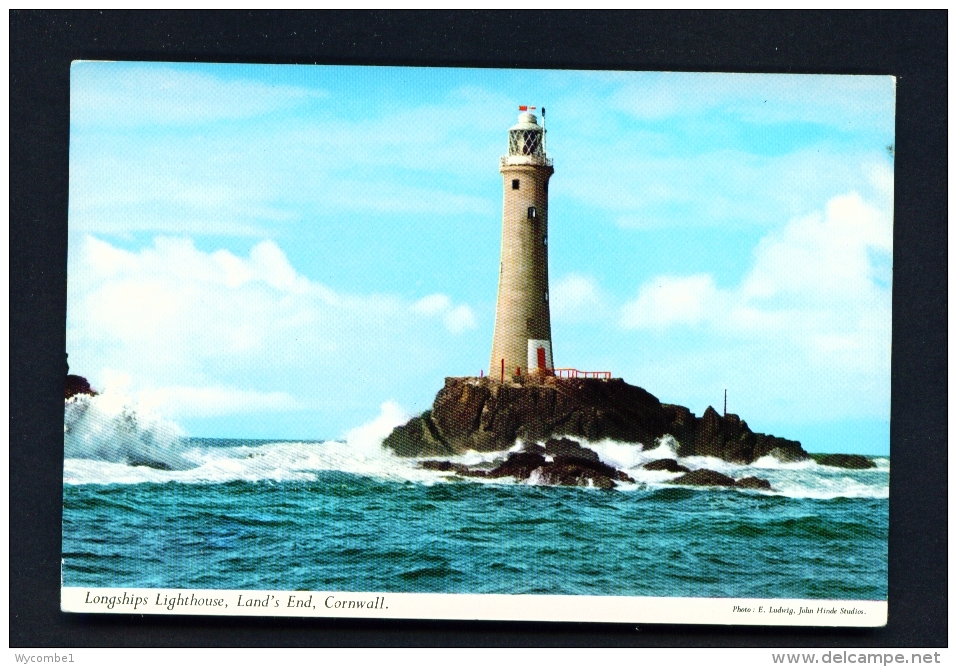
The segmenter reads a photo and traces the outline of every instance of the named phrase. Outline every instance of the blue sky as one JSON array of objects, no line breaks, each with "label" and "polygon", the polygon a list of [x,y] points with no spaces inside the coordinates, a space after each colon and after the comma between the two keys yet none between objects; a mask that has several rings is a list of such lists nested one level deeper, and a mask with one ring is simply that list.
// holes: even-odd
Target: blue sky
[{"label": "blue sky", "polygon": [[386,411],[419,412],[428,407],[446,375],[475,375],[488,364],[495,305],[502,189],[498,163],[520,103],[547,107],[548,149],[556,164],[550,187],[550,268],[555,365],[608,371],[699,414],[729,393],[729,410],[743,416],[754,429],[801,440],[808,450],[885,453],[889,450],[890,342],[894,109],[894,81],[889,77],[76,62],[71,71],[70,228],[67,338],[71,367],[101,388],[122,389],[177,421],[193,436],[334,438]]}]

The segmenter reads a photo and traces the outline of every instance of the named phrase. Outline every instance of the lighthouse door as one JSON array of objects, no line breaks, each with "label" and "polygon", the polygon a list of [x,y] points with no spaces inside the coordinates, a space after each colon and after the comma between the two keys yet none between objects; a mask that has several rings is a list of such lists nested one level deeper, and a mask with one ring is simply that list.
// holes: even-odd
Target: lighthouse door
[{"label": "lighthouse door", "polygon": [[551,348],[550,341],[529,339],[528,342],[528,354],[527,359],[529,372],[542,372],[553,368]]}]

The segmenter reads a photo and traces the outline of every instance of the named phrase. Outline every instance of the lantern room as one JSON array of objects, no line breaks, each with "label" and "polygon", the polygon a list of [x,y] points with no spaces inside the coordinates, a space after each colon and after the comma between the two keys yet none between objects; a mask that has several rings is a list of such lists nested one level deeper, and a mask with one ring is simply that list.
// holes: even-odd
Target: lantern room
[{"label": "lantern room", "polygon": [[538,124],[536,115],[527,111],[520,114],[517,123],[509,129],[509,139],[508,156],[525,156],[544,157],[543,127]]}]

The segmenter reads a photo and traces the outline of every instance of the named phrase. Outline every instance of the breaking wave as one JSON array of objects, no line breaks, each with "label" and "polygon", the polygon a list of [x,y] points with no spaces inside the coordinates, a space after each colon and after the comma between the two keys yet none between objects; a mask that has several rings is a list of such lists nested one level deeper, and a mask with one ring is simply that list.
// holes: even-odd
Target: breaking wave
[{"label": "breaking wave", "polygon": [[187,483],[211,483],[314,480],[319,472],[336,471],[395,480],[428,483],[443,481],[432,473],[417,468],[416,461],[395,456],[391,451],[381,447],[381,443],[391,430],[409,418],[393,403],[386,403],[375,420],[349,432],[342,441],[312,442],[253,442],[230,446],[210,445],[208,440],[198,441],[187,438],[179,426],[121,396],[104,394],[96,397],[78,396],[67,401],[65,416],[65,453],[64,482],[71,484],[124,484],[178,482]]},{"label": "breaking wave", "polygon": [[[74,484],[199,483],[314,481],[320,473],[331,471],[420,484],[450,483],[515,484],[511,479],[460,478],[451,473],[420,469],[417,459],[399,457],[380,445],[386,436],[409,418],[394,402],[385,403],[376,419],[347,433],[341,441],[311,442],[254,442],[211,445],[209,441],[190,440],[176,424],[120,396],[105,394],[94,397],[79,395],[66,402],[64,483]],[[651,447],[609,440],[581,443],[596,451],[602,461],[628,473],[636,483],[619,485],[620,491],[631,492],[662,487],[680,474],[643,469],[644,464],[661,458],[675,458],[688,469],[707,468],[733,477],[756,476],[769,480],[773,490],[745,492],[810,499],[826,499],[842,497],[888,498],[889,458],[876,458],[877,469],[849,470],[820,465],[814,461],[784,462],[768,455],[746,466],[708,457],[677,457],[677,441],[666,435]],[[449,458],[454,462],[470,466],[491,467],[506,455],[500,452],[471,452]],[[520,450],[523,443],[517,442],[510,452]],[[534,475],[527,483],[536,484]]]},{"label": "breaking wave", "polygon": [[66,400],[64,418],[64,459],[94,460],[129,466],[144,466],[158,469],[181,470],[191,467],[190,461],[184,456],[186,445],[182,429],[175,423],[167,420],[149,410],[136,405],[128,397],[109,392],[94,396],[80,394]]},{"label": "breaking wave", "polygon": [[714,457],[677,457],[677,441],[670,435],[659,439],[653,447],[646,449],[639,445],[608,440],[583,444],[596,451],[603,462],[625,471],[637,482],[633,485],[622,485],[620,490],[627,491],[661,486],[679,477],[681,473],[647,470],[642,467],[652,461],[665,458],[677,459],[680,464],[691,470],[705,468],[736,478],[754,476],[769,480],[772,491],[752,490],[747,493],[797,498],[828,499],[843,497],[868,498],[888,498],[889,458],[876,458],[877,469],[851,470],[820,465],[812,459],[793,462],[784,462],[769,456],[763,457],[750,464],[731,463]]}]

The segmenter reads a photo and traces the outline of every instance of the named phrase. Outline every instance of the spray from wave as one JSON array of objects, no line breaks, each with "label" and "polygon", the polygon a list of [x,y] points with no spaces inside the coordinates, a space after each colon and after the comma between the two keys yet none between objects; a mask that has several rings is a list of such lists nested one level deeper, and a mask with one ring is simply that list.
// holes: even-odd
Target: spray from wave
[{"label": "spray from wave", "polygon": [[165,470],[185,470],[193,465],[184,455],[186,444],[182,429],[176,424],[141,406],[119,393],[108,391],[96,396],[79,394],[66,401],[64,419],[64,453],[66,459],[82,459],[103,461],[131,466],[142,466]]},{"label": "spray from wave", "polygon": [[391,451],[381,447],[381,443],[394,427],[407,421],[408,417],[396,403],[390,401],[381,406],[380,414],[368,423],[349,431],[341,441],[311,442],[278,442],[217,446],[191,441],[179,426],[119,393],[105,393],[96,397],[78,396],[67,401],[65,416],[65,455],[64,482],[71,484],[202,483],[313,481],[324,471],[335,471],[384,479],[430,484],[443,481],[429,471],[418,469],[416,460],[397,457]]},{"label": "spray from wave", "polygon": [[[380,445],[394,427],[406,422],[409,416],[393,401],[384,403],[375,419],[346,433],[342,440],[321,442],[278,442],[232,446],[203,446],[187,438],[179,426],[117,392],[95,396],[79,395],[67,401],[65,416],[65,460],[64,481],[71,484],[197,483],[315,481],[321,472],[334,471],[388,480],[430,484],[451,482],[503,484],[511,480],[462,479],[446,472],[420,469],[418,460],[400,457]],[[691,469],[706,468],[735,477],[758,475],[769,480],[774,491],[761,493],[803,498],[888,497],[889,460],[880,458],[877,470],[852,471],[822,466],[811,460],[788,463],[767,456],[749,465],[731,463],[711,457],[680,457],[681,464]],[[644,465],[659,458],[677,458],[678,444],[672,436],[665,436],[649,447],[609,440],[580,443],[596,452],[603,462],[627,472],[636,482],[618,486],[621,491],[652,489],[667,484],[679,475],[665,471],[644,469]],[[467,452],[450,459],[467,466],[489,466],[508,455],[502,452]],[[512,450],[522,449],[520,441]]]}]

